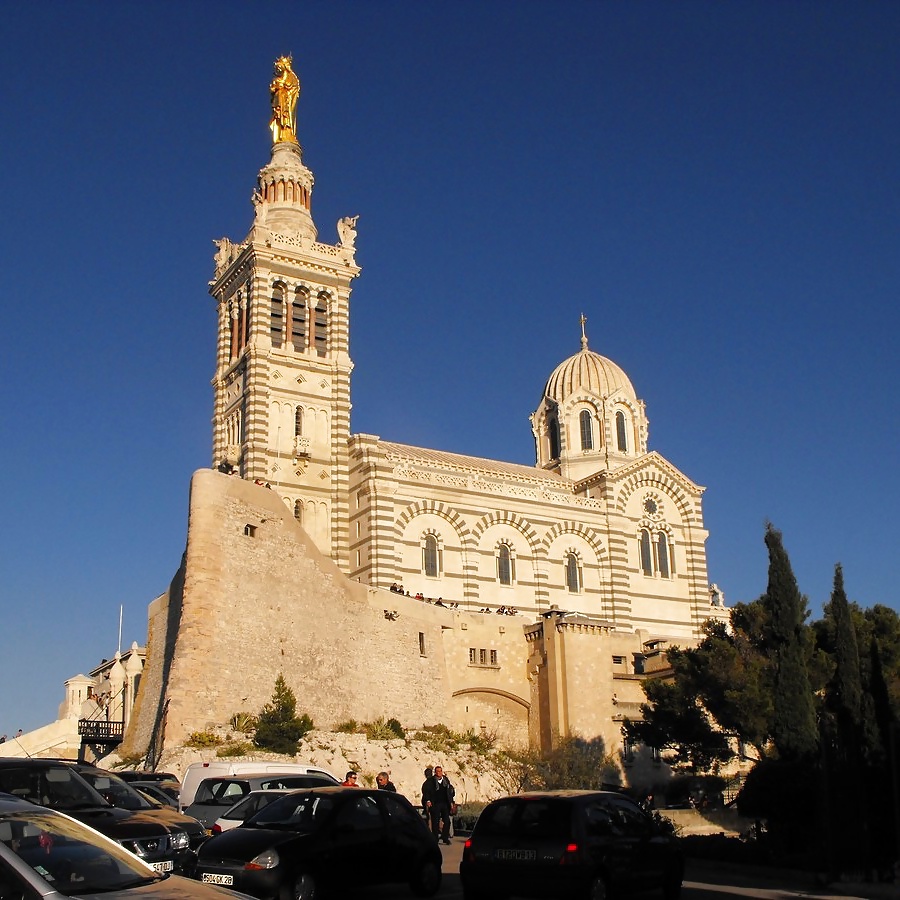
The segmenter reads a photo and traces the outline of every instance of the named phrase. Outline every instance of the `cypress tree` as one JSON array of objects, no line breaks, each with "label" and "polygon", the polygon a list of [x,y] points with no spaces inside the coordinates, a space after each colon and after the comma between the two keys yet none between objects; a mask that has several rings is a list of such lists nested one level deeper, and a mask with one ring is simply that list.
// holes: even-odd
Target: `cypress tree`
[{"label": "cypress tree", "polygon": [[829,706],[836,716],[839,740],[843,756],[853,755],[860,746],[862,719],[862,685],[859,653],[856,633],[844,587],[841,564],[836,564],[833,590],[827,612],[834,620],[835,636],[834,658],[835,662],[835,671],[827,690]]},{"label": "cypress tree", "polygon": [[773,738],[780,757],[788,762],[813,758],[817,752],[818,738],[815,710],[803,649],[803,630],[806,611],[804,599],[800,593],[788,556],[784,548],[781,534],[769,522],[766,528],[765,541],[769,556],[768,585],[764,601],[770,613],[770,635],[776,670],[773,704]]}]

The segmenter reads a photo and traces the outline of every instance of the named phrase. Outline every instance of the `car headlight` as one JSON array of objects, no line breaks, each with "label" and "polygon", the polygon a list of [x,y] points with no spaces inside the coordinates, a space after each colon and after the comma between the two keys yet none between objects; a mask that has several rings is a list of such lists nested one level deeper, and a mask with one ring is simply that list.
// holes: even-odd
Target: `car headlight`
[{"label": "car headlight", "polygon": [[181,831],[171,833],[170,838],[172,847],[177,850],[187,849],[189,846],[189,837],[187,832]]},{"label": "car headlight", "polygon": [[277,851],[270,849],[259,854],[244,866],[245,869],[269,869],[273,868],[279,864],[279,857]]}]

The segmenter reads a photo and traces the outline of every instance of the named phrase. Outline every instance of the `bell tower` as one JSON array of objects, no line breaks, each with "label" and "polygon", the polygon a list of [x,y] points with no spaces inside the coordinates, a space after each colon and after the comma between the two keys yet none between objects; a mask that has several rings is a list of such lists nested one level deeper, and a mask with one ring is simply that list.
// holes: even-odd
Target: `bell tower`
[{"label": "bell tower", "polygon": [[295,110],[301,87],[288,56],[275,62],[275,75],[270,86],[273,142],[270,161],[260,170],[252,200],[256,215],[245,241],[216,240],[215,273],[209,289],[218,307],[217,363],[214,377],[213,466],[268,485],[278,493],[318,546],[346,571],[348,564],[348,450],[350,405],[349,304],[352,281],[361,271],[355,263],[356,217],[339,220],[336,244],[320,243],[310,210],[314,176],[304,164],[296,132]]}]

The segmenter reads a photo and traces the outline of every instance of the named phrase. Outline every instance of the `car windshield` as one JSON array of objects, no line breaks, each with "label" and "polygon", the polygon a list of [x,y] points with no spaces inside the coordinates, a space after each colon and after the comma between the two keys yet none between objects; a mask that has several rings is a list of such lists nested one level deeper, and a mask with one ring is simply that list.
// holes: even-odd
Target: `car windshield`
[{"label": "car windshield", "polygon": [[481,837],[515,837],[543,839],[550,838],[567,838],[571,828],[571,806],[564,801],[554,798],[537,798],[533,799],[517,798],[506,801],[500,801],[487,807],[480,816],[477,823],[477,834]]},{"label": "car windshield", "polygon": [[334,801],[331,797],[314,795],[309,793],[290,793],[276,800],[245,822],[244,827],[275,828],[283,828],[306,833],[316,832],[329,816],[334,807]]},{"label": "car windshield", "polygon": [[78,822],[46,809],[36,808],[32,810],[11,812],[0,817],[0,841],[24,861],[53,888],[68,895],[101,893],[156,882],[163,878],[122,847]]},{"label": "car windshield", "polygon": [[0,768],[0,792],[4,792],[43,806],[65,811],[70,811],[98,807],[109,807],[107,801],[100,795],[73,770],[67,766],[28,766]]},{"label": "car windshield", "polygon": [[149,809],[153,808],[151,804],[122,779],[108,773],[83,770],[79,774],[110,803],[117,807],[130,810]]}]

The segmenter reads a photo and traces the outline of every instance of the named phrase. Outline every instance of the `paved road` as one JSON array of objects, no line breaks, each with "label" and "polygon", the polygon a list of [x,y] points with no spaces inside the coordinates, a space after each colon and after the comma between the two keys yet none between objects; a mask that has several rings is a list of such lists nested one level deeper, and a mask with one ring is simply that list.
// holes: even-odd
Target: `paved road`
[{"label": "paved road", "polygon": [[[757,898],[757,900],[848,900],[852,897],[868,900],[884,900],[891,897],[900,898],[900,892],[889,894],[877,886],[870,891],[864,886],[858,886],[841,894],[832,893],[829,888],[817,890],[789,875],[769,872],[760,873],[747,870],[693,863],[689,859],[681,900],[733,900],[737,897]],[[462,890],[458,873],[465,837],[452,838],[450,845],[441,845],[443,860],[443,883],[435,900],[462,900]],[[408,888],[397,886],[385,886],[362,891],[352,897],[342,897],[341,900],[416,900]],[[636,896],[634,900],[661,900],[661,896],[653,892]]]}]

